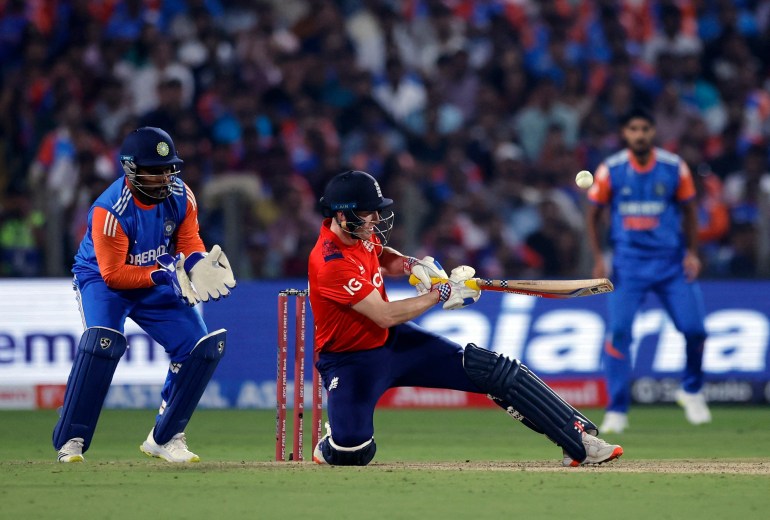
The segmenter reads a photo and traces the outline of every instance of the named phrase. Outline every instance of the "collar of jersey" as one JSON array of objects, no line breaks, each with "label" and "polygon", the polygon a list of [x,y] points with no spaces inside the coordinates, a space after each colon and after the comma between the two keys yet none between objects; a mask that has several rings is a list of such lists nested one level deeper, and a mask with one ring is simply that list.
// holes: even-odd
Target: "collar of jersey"
[{"label": "collar of jersey", "polygon": [[640,165],[637,161],[633,153],[629,149],[628,155],[630,164],[634,170],[638,173],[648,173],[655,167],[656,163],[656,151],[654,147],[653,147],[650,154],[650,158],[648,162],[645,166]]}]

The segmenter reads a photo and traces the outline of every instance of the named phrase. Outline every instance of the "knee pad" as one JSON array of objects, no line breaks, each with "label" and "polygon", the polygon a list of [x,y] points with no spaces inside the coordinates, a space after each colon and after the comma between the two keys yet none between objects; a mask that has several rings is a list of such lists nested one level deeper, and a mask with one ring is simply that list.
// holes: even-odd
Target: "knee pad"
[{"label": "knee pad", "polygon": [[349,466],[364,466],[369,464],[374,457],[376,452],[376,444],[373,438],[358,446],[350,448],[338,446],[332,440],[331,436],[327,434],[319,443],[314,452],[314,458],[322,457],[324,462],[330,465]]},{"label": "knee pad", "polygon": [[226,341],[226,329],[220,329],[203,337],[192,350],[189,357],[182,365],[179,371],[165,407],[156,424],[153,436],[156,442],[160,445],[166,444],[177,433],[183,432],[218,364],[224,354]]},{"label": "knee pad", "polygon": [[67,384],[61,416],[53,432],[53,445],[58,450],[70,439],[79,437],[84,439],[84,451],[88,449],[105,399],[115,371],[120,359],[127,349],[126,338],[118,331],[103,327],[89,327],[81,337]]},{"label": "knee pad", "polygon": [[582,431],[594,434],[598,433],[598,427],[566,402],[538,377],[519,361],[510,359],[472,344],[468,344],[465,349],[463,361],[465,370],[471,380],[481,389],[497,399],[500,405],[507,409],[511,408],[510,414],[515,417],[514,411],[527,420],[526,424],[536,431],[541,431],[550,439],[565,450],[573,459],[581,461],[585,459],[586,453],[582,440]]}]

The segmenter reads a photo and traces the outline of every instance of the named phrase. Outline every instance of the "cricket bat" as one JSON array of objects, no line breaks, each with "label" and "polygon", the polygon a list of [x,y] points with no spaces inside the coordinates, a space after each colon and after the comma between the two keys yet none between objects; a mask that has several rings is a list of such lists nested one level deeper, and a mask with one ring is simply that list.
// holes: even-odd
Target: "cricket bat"
[{"label": "cricket bat", "polygon": [[[568,280],[500,280],[477,278],[473,278],[465,281],[465,285],[473,290],[504,292],[546,298],[561,299],[595,295],[611,292],[615,289],[612,283],[608,278]],[[420,282],[416,276],[410,275],[409,281],[411,285],[416,285]],[[447,281],[437,278],[432,278],[433,283]]]}]

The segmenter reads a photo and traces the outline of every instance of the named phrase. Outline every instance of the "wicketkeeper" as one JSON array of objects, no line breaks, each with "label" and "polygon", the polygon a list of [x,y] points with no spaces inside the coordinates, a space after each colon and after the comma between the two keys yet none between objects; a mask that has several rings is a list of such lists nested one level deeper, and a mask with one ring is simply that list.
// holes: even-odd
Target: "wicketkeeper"
[{"label": "wicketkeeper", "polygon": [[[315,321],[315,347],[319,354],[317,365],[328,393],[328,418],[327,433],[314,449],[314,460],[321,464],[344,465],[367,465],[375,455],[373,416],[376,402],[391,387],[412,386],[449,389],[488,394],[500,407],[538,433],[544,434],[563,449],[563,465],[602,464],[623,454],[621,446],[609,444],[597,437],[597,426],[562,399],[520,361],[504,357],[470,343],[464,348],[409,321],[441,302],[446,310],[461,309],[476,302],[481,294],[463,283],[476,273],[470,266],[458,266],[448,275],[431,256],[421,259],[405,256],[386,246],[393,222],[392,200],[383,197],[378,182],[366,172],[348,171],[335,176],[326,187],[321,203],[325,218],[318,240],[309,258],[310,299]],[[388,301],[382,275],[419,277],[418,296],[394,302]],[[432,284],[431,278],[442,279]]]},{"label": "wicketkeeper", "polygon": [[200,457],[188,449],[184,431],[225,349],[226,331],[222,329],[209,333],[202,319],[192,305],[229,295],[236,283],[225,253],[216,245],[207,253],[199,232],[196,201],[192,192],[178,176],[183,162],[178,156],[172,138],[162,129],[143,126],[125,137],[120,152],[120,160],[125,174],[99,196],[90,210],[87,230],[75,258],[73,284],[85,328],[79,344],[68,381],[61,415],[52,435],[59,462],[82,462],[93,437],[98,418],[118,363],[127,348],[123,325],[128,316],[164,347],[171,361],[161,396],[162,401],[154,426],[140,448],[145,454],[173,462],[198,462]]}]

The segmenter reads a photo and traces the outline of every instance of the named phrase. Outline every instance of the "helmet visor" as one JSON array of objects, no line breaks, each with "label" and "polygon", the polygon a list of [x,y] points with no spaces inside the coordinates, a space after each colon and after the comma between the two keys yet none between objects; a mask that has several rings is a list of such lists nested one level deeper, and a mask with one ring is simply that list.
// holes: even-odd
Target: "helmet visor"
[{"label": "helmet visor", "polygon": [[368,242],[373,234],[379,238],[381,245],[386,245],[389,239],[394,223],[394,211],[387,209],[379,211],[345,211],[346,223],[344,230],[358,239]]}]

